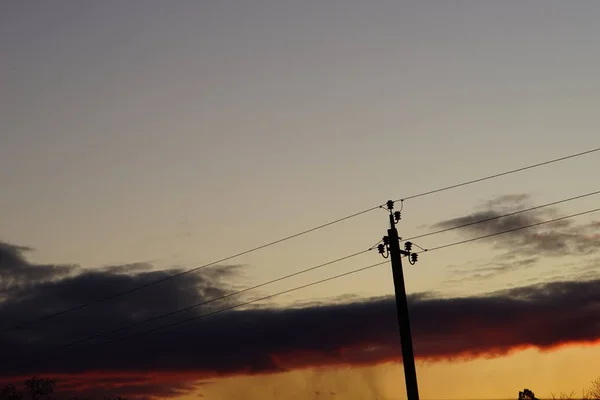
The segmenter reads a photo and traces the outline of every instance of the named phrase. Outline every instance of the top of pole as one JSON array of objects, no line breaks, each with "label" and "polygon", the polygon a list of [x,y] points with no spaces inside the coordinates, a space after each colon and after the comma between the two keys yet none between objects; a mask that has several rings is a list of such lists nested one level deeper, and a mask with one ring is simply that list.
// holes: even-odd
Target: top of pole
[{"label": "top of pole", "polygon": [[395,228],[396,222],[394,217],[394,213],[392,211],[394,207],[394,201],[390,200],[389,199],[386,203],[389,213],[390,228],[393,229]]},{"label": "top of pole", "polygon": [[386,203],[387,208],[388,208],[389,211],[393,210],[394,206],[394,201],[390,200],[389,199]]}]

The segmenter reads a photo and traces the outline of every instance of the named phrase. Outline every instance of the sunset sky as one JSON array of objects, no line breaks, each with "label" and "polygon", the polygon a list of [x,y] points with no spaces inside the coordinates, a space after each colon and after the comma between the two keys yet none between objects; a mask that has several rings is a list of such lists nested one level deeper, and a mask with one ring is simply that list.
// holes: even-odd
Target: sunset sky
[{"label": "sunset sky", "polygon": [[[1,1],[0,8],[0,330],[170,276],[380,204],[457,183],[600,147],[600,50],[600,1],[326,0],[105,0]],[[0,384],[38,373],[59,379],[62,392],[120,394],[140,398],[233,400],[284,399],[406,399],[388,264],[164,331],[101,346],[94,339],[71,355],[59,346],[191,305],[367,249],[387,233],[387,213],[375,210],[302,236],[124,296],[15,330],[0,333]],[[583,388],[600,375],[600,212],[419,255],[418,265],[405,265],[421,399],[514,399],[526,387],[541,397]],[[405,201],[399,231],[404,238],[597,191],[600,151],[565,161]],[[122,332],[122,336],[241,303],[383,261],[374,251],[271,285]],[[428,248],[599,208],[600,194],[413,241]],[[38,352],[61,356],[51,361],[39,361]],[[17,373],[11,366],[30,363]]]}]

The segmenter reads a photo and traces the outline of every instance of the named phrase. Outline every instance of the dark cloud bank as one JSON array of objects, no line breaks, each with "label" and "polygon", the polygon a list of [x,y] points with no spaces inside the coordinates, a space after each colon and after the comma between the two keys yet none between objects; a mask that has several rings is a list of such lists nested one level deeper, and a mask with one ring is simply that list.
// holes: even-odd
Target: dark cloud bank
[{"label": "dark cloud bank", "polygon": [[[59,346],[86,336],[116,328],[228,293],[239,271],[237,266],[210,268],[142,290],[119,299],[98,304],[21,329],[0,333],[0,376],[17,377],[35,373],[61,378],[64,389],[79,392],[101,388],[125,394],[153,395],[165,398],[193,388],[196,380],[225,375],[276,372],[313,366],[366,365],[389,361],[399,361],[399,340],[393,299],[384,297],[287,309],[252,309],[226,312],[160,332],[103,346],[89,345],[211,311],[231,304],[221,302],[93,341],[73,347],[82,351],[57,350],[65,356],[46,362],[32,354],[54,351]],[[568,344],[596,342],[600,336],[600,280],[556,282],[527,286],[477,297],[441,298],[425,293],[412,296],[410,303],[416,356],[422,360],[445,360],[498,356],[526,347],[549,349]],[[37,265],[29,263],[23,255],[29,249],[2,243],[0,247],[0,319],[3,328],[126,290],[164,277],[178,271],[152,271],[145,265],[120,266],[91,271],[80,270],[77,266]],[[551,235],[562,235],[563,249],[591,251],[597,244],[589,227],[579,231],[568,223]],[[555,237],[522,232],[508,238],[525,245],[532,252],[546,250]],[[518,221],[508,220],[475,229],[491,232],[513,226]],[[16,372],[9,371],[10,366],[29,364]],[[454,220],[440,223],[443,227],[462,222]]]}]

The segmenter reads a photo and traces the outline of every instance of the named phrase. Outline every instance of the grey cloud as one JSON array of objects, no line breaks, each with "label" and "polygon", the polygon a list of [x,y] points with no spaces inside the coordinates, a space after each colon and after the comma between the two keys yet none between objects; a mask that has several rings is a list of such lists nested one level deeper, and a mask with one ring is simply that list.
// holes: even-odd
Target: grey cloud
[{"label": "grey cloud", "polygon": [[13,245],[5,242],[0,242],[0,304],[8,296],[14,296],[26,289],[37,284],[54,280],[68,275],[74,272],[78,266],[70,265],[38,265],[29,263],[25,257],[25,253],[33,251],[33,249],[29,247]]},{"label": "grey cloud", "polygon": [[486,207],[490,209],[497,209],[524,208],[530,205],[531,195],[527,194],[512,194],[500,196],[494,199],[490,200],[486,203]]},{"label": "grey cloud", "polygon": [[[600,225],[596,222],[584,224],[577,224],[572,220],[561,220],[555,222],[515,231],[483,240],[506,252],[507,257],[517,258],[521,257],[579,255],[588,255],[600,249]],[[467,224],[474,224],[455,231],[468,238],[495,234],[543,222],[554,218],[560,214],[557,209],[551,207],[503,217],[502,215],[523,209],[515,206],[516,202],[510,195],[488,201],[488,209],[477,211],[467,215],[442,221],[432,225],[432,229],[447,229]],[[484,220],[489,220],[482,223],[473,223]],[[524,195],[516,195],[515,198],[520,198]]]},{"label": "grey cloud", "polygon": [[[386,297],[363,299],[343,298],[336,302],[306,305],[282,309],[273,305],[266,308],[236,309],[163,331],[103,345],[105,341],[202,314],[232,304],[220,303],[193,310],[69,349],[61,349],[61,345],[88,335],[109,330],[209,299],[227,293],[239,272],[236,266],[222,268],[213,267],[110,301],[40,323],[31,329],[7,332],[0,335],[2,375],[21,374],[86,374],[93,381],[94,371],[137,374],[141,377],[163,372],[191,373],[198,378],[237,374],[270,373],[314,366],[362,365],[400,360],[394,298]],[[588,342],[600,339],[600,327],[597,323],[600,303],[600,279],[583,282],[570,281],[531,285],[475,297],[446,298],[434,293],[412,294],[409,299],[417,358],[429,360],[498,355],[526,346],[550,348],[566,343]],[[112,294],[168,276],[178,270],[145,271],[139,266],[131,275],[118,267],[80,273],[36,284],[25,295],[6,300],[0,309],[0,319],[6,325]],[[164,397],[189,389],[193,383],[189,378],[168,382],[152,388]],[[149,382],[132,378],[129,390],[151,390]],[[40,352],[55,356],[57,349],[59,357],[47,361],[32,355]],[[25,365],[16,371],[9,368],[25,361]]]},{"label": "grey cloud", "polygon": [[[207,319],[130,340],[118,341],[106,346],[94,346],[70,353],[49,363],[38,361],[24,371],[80,373],[87,371],[196,371],[200,377],[246,373],[268,373],[309,366],[374,363],[399,359],[394,300],[388,296],[282,309],[276,307],[230,311],[214,315]],[[412,294],[410,301],[417,356],[423,359],[432,359],[501,354],[524,345],[546,348],[569,342],[591,341],[600,338],[600,327],[596,326],[600,301],[600,280],[583,282],[571,281],[532,285],[475,297],[444,298],[428,293]],[[82,326],[89,325],[89,330],[99,330],[136,320],[137,316],[158,313],[197,301],[207,295],[204,291],[206,276],[179,282],[154,293],[86,311],[44,326],[33,340],[24,334],[4,336],[1,344],[7,358],[18,359],[32,350],[51,349],[68,339],[88,333]],[[55,303],[58,292],[76,293],[71,299],[79,298],[86,290],[73,290],[73,283],[89,289],[91,281],[108,287],[116,284],[121,287],[155,278],[167,272],[160,271],[127,278],[123,283],[122,277],[100,277],[93,275],[51,283],[56,289],[46,288],[39,292],[39,297]],[[28,310],[31,305],[17,302],[10,307]],[[195,315],[210,310],[195,310],[186,316]],[[226,289],[212,288],[222,294]],[[160,323],[180,320],[175,318]]]},{"label": "grey cloud", "polygon": [[538,261],[537,257],[512,260],[511,262],[503,261],[504,257],[500,257],[490,263],[480,264],[470,263],[465,266],[459,267],[454,266],[451,270],[451,278],[444,281],[444,285],[454,285],[471,281],[482,281],[490,279],[497,278],[498,276],[531,268],[537,265]]},{"label": "grey cloud", "polygon": [[[102,299],[180,273],[183,269],[155,270],[151,264],[144,263],[110,266],[92,270],[72,266],[54,265],[39,265],[28,262],[25,255],[29,248],[1,243],[0,248],[0,284],[2,299],[0,303],[0,331],[5,329],[84,304],[91,303],[88,307],[6,332],[0,332],[0,369],[18,365],[28,360],[46,357],[56,351],[66,351],[61,346],[95,334],[106,332],[222,296],[231,292],[232,282],[240,274],[240,267],[235,265],[216,266],[158,284],[122,297],[100,303],[93,303],[97,299]],[[118,394],[150,393],[164,398],[194,387],[194,379],[171,379],[171,383],[155,384],[143,379],[143,375],[125,379],[130,383],[120,385]],[[205,312],[230,304],[226,299],[216,303],[207,305],[112,334],[85,343],[75,349],[128,335]],[[65,393],[69,392],[68,382],[76,382],[76,377],[62,383]],[[131,343],[124,343],[121,351],[126,350]],[[54,370],[67,373],[70,368]],[[120,370],[117,363],[114,370]]]},{"label": "grey cloud", "polygon": [[[349,303],[286,309],[275,308],[234,311],[216,315],[208,320],[132,341],[125,341],[106,348],[99,348],[61,360],[56,360],[44,367],[51,371],[76,371],[118,369],[125,370],[196,370],[201,374],[270,373],[298,367],[323,365],[376,363],[399,357],[394,301],[390,298],[375,298]],[[600,281],[583,282],[556,282],[491,293],[485,296],[460,298],[433,298],[429,296],[413,296],[410,300],[417,356],[424,359],[452,358],[503,353],[524,345],[546,348],[569,342],[591,341],[600,338],[600,332],[596,324],[600,299]],[[19,341],[15,340],[13,347],[19,346]]]}]

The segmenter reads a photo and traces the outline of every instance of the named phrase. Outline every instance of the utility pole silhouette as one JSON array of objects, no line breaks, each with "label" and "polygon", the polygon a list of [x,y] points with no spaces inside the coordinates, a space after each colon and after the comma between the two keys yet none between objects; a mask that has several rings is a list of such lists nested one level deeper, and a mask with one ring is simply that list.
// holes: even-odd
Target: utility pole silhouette
[{"label": "utility pole silhouette", "polygon": [[396,226],[402,216],[400,211],[393,211],[394,206],[394,202],[390,200],[386,203],[389,214],[390,227],[388,230],[388,235],[383,238],[382,243],[378,245],[378,250],[381,255],[391,260],[392,271],[395,290],[395,297],[402,355],[407,395],[408,400],[419,400],[418,386],[416,372],[408,308],[402,265],[402,256],[408,257],[409,263],[413,266],[417,261],[418,254],[411,252],[412,242],[405,242],[405,251],[400,248],[400,240]]}]

